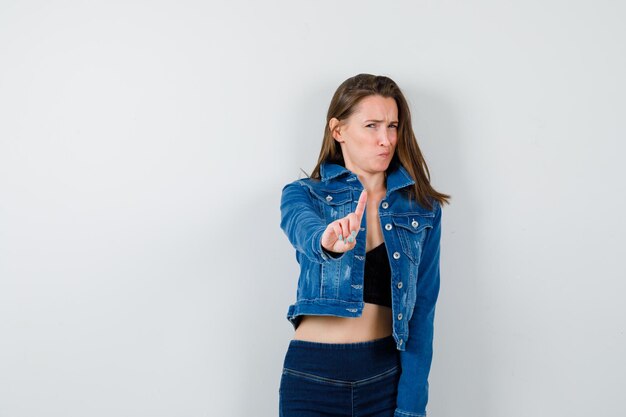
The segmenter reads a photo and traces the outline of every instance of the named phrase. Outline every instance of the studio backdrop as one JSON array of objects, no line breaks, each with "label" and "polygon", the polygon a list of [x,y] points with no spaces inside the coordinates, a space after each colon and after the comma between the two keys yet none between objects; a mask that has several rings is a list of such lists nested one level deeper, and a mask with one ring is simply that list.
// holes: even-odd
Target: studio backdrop
[{"label": "studio backdrop", "polygon": [[330,97],[342,81],[361,72],[389,76],[402,88],[411,108],[415,133],[428,165],[434,188],[453,197],[442,213],[441,286],[436,312],[428,413],[430,417],[625,416],[623,394],[626,383],[626,268],[625,219],[626,5],[616,1],[326,1],[0,1],[0,417],[156,417],[277,416],[280,370],[294,328],[286,319],[287,307],[295,301],[298,270],[294,250],[279,227],[281,187],[311,171],[318,158]]}]

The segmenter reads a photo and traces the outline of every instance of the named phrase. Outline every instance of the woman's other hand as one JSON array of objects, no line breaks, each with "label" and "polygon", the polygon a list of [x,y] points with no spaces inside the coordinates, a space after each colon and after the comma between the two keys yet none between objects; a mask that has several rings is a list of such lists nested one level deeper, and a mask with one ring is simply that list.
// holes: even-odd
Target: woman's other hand
[{"label": "woman's other hand", "polygon": [[356,243],[356,238],[359,232],[362,219],[365,209],[367,198],[367,193],[364,189],[359,198],[355,211],[340,219],[335,220],[328,225],[321,237],[321,246],[328,251],[339,253],[347,252],[355,247]]}]

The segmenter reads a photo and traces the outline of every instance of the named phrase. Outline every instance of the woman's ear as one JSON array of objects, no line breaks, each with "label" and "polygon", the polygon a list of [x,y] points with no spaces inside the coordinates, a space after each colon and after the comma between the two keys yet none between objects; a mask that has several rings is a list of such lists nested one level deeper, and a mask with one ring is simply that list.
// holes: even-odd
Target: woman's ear
[{"label": "woman's ear", "polygon": [[341,139],[340,124],[339,120],[334,117],[329,120],[329,128],[331,132],[332,137],[339,143],[343,142],[343,139]]}]

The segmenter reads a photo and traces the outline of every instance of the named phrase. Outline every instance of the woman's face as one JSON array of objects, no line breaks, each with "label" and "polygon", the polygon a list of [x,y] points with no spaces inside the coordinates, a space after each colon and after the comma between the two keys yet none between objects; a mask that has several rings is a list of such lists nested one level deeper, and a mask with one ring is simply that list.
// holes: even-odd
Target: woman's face
[{"label": "woman's face", "polygon": [[373,95],[363,98],[358,104],[355,112],[341,124],[335,117],[328,122],[334,138],[340,143],[342,150],[346,168],[357,174],[367,173],[372,174],[386,171],[395,151],[397,141],[398,115],[397,105],[393,98],[386,98],[379,95]]}]

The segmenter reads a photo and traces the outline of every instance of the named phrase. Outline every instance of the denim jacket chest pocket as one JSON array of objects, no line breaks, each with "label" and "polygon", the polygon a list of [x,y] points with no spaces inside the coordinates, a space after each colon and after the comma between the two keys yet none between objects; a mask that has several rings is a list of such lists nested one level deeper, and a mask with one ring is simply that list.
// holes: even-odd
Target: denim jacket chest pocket
[{"label": "denim jacket chest pocket", "polygon": [[418,214],[411,213],[409,214],[396,214],[392,215],[392,221],[397,231],[399,240],[403,251],[412,263],[419,264],[421,256],[423,244],[428,230],[433,228],[434,215],[418,213]]},{"label": "denim jacket chest pocket", "polygon": [[311,189],[311,193],[315,198],[318,204],[318,208],[321,214],[322,213],[327,224],[333,221],[344,217],[352,211],[352,190],[348,187],[338,189]]}]

